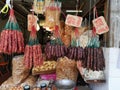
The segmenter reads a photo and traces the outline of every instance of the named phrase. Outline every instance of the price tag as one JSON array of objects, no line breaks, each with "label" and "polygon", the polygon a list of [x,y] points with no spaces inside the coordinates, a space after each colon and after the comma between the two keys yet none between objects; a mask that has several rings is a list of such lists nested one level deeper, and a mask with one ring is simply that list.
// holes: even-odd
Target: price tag
[{"label": "price tag", "polygon": [[66,24],[70,26],[79,27],[80,27],[83,19],[82,17],[71,15],[67,15],[67,17],[65,23]]},{"label": "price tag", "polygon": [[102,34],[105,33],[109,31],[109,28],[103,16],[101,16],[93,20],[93,24],[96,30],[97,35],[98,34]]},{"label": "price tag", "polygon": [[30,14],[28,16],[28,31],[31,31],[32,29],[33,24],[36,28],[37,30],[37,20],[38,20],[37,16]]}]

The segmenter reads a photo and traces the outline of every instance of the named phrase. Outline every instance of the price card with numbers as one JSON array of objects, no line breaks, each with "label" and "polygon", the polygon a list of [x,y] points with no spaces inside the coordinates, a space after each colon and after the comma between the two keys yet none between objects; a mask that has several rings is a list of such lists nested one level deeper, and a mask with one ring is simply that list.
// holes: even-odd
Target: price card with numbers
[{"label": "price card with numbers", "polygon": [[82,17],[71,15],[68,14],[66,18],[65,24],[70,25],[68,26],[80,27],[83,19]]},{"label": "price card with numbers", "polygon": [[109,31],[109,28],[103,16],[101,16],[97,18],[92,21],[94,26],[96,30],[97,35],[98,34],[101,34],[105,33]]}]

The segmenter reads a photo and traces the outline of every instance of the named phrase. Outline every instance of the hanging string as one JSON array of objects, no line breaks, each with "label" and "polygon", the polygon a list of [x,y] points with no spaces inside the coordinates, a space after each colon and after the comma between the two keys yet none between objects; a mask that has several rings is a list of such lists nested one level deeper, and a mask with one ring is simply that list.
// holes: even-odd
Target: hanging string
[{"label": "hanging string", "polygon": [[[106,3],[107,7],[106,5],[107,12],[106,16],[107,18],[106,19],[108,23],[109,14],[108,16],[109,3],[111,1],[108,0],[106,1],[107,5]],[[109,43],[107,40],[107,35],[105,35],[105,42],[104,46],[106,47],[107,45],[107,41]],[[109,34],[110,36],[110,31]],[[110,40],[112,43],[111,39]],[[110,38],[110,37],[109,36],[109,38]],[[110,44],[109,45],[110,47]]]},{"label": "hanging string", "polygon": [[91,28],[91,15],[90,17],[91,13],[91,0],[90,0],[89,7],[89,31]]},{"label": "hanging string", "polygon": [[76,0],[76,15],[77,17],[79,10],[78,12],[78,8],[79,0]]},{"label": "hanging string", "polygon": [[[94,2],[93,14],[93,18],[94,20],[97,16],[98,18],[97,13],[96,7],[95,3],[96,5],[96,0],[94,0],[93,4]],[[94,26],[93,27],[92,32],[92,36],[96,36],[96,30]]]},{"label": "hanging string", "polygon": [[13,0],[11,0],[11,8],[13,8]]},{"label": "hanging string", "polygon": [[[88,24],[89,25],[88,29],[91,30],[91,15],[90,17],[91,13],[91,0],[89,0],[89,17],[88,21],[89,19]],[[87,35],[88,33],[88,37],[90,33],[88,31]],[[88,41],[90,41],[90,38],[88,38]]]},{"label": "hanging string", "polygon": [[93,19],[95,19],[95,13],[96,15],[95,10],[96,4],[95,6],[96,0],[94,0],[94,4],[93,13]]},{"label": "hanging string", "polygon": [[[56,37],[59,38],[60,38],[60,34],[59,27],[59,23],[57,22],[56,21],[55,30],[54,32]],[[55,8],[56,7],[59,7],[59,3],[60,4],[58,0],[55,2],[53,2],[57,4],[57,6],[55,4]],[[56,19],[58,17],[57,14],[59,12],[56,12]],[[60,9],[55,9],[58,10]]]}]

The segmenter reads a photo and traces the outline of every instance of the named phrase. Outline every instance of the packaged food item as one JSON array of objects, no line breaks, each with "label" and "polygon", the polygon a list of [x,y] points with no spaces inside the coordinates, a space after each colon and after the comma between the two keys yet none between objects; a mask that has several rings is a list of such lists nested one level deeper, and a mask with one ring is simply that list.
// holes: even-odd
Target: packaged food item
[{"label": "packaged food item", "polygon": [[55,73],[56,67],[56,61],[45,61],[44,60],[43,65],[35,67],[32,69],[32,73],[33,75],[42,74],[46,74]]},{"label": "packaged food item", "polygon": [[63,35],[62,40],[65,46],[69,47],[71,43],[71,36],[69,35]]},{"label": "packaged food item", "polygon": [[14,86],[16,87],[12,87],[8,90],[24,90],[23,87],[19,86]]},{"label": "packaged food item", "polygon": [[22,83],[19,85],[21,86],[24,87],[22,86],[29,85],[31,87],[32,87],[36,84],[37,78],[31,75],[32,76],[30,76]]},{"label": "packaged food item", "polygon": [[59,29],[60,37],[62,38],[65,34],[65,25],[64,21],[61,20],[60,22]]},{"label": "packaged food item", "polygon": [[52,0],[44,0],[45,2],[45,6],[44,4],[45,7],[49,6],[50,2],[52,2]]},{"label": "packaged food item", "polygon": [[44,74],[39,76],[42,78],[40,79],[45,80],[56,80],[56,74]]},{"label": "packaged food item", "polygon": [[43,14],[44,10],[44,4],[45,4],[44,0],[34,0],[34,5],[33,3],[34,9],[36,14]]},{"label": "packaged food item", "polygon": [[97,71],[89,70],[85,68],[82,68],[83,77],[85,81],[89,83],[89,81],[94,81],[92,82],[96,81],[94,82],[100,81],[104,81],[105,79],[105,75],[103,70]]},{"label": "packaged food item", "polygon": [[28,31],[32,31],[32,27],[35,26],[35,28],[37,28],[37,24],[38,18],[37,16],[32,14],[28,14],[27,17],[28,23],[27,21],[28,26],[27,27]]},{"label": "packaged food item", "polygon": [[55,30],[55,26],[58,25],[60,25],[60,19],[59,21],[60,17],[60,15],[61,9],[60,11],[61,5],[61,4],[62,3],[58,2],[53,1],[52,3],[51,1],[49,5],[45,7],[45,14],[46,18],[45,19],[45,23],[44,28],[48,29],[52,31],[53,30]]},{"label": "packaged food item", "polygon": [[18,84],[22,82],[23,81],[28,77],[29,73],[30,70],[25,68],[24,64],[23,63],[24,58],[23,55],[18,55],[20,56],[15,56],[12,61],[12,67],[13,65],[12,70],[13,82],[16,84]]},{"label": "packaged food item", "polygon": [[32,89],[34,90],[42,90],[40,88],[36,87],[34,88]]},{"label": "packaged food item", "polygon": [[81,36],[87,29],[87,27],[82,27],[78,28],[79,30],[79,36]]},{"label": "packaged food item", "polygon": [[78,73],[77,68],[76,61],[74,60],[69,59],[66,57],[62,58],[59,58],[57,63],[56,70],[56,78],[57,80],[68,79],[72,80],[76,82]]},{"label": "packaged food item", "polygon": [[73,27],[65,24],[65,35],[71,35],[72,31],[73,31]]},{"label": "packaged food item", "polygon": [[0,90],[25,90],[22,88],[26,85],[30,85],[28,86],[32,87],[36,84],[37,78],[33,76],[29,76],[25,81],[22,82],[24,83],[16,84],[13,82],[13,77],[11,77],[7,80],[0,86]]},{"label": "packaged food item", "polygon": [[0,90],[8,90],[14,86],[15,84],[13,82],[13,77],[9,77],[11,78],[7,78],[9,79],[2,83],[2,85],[0,86]]}]

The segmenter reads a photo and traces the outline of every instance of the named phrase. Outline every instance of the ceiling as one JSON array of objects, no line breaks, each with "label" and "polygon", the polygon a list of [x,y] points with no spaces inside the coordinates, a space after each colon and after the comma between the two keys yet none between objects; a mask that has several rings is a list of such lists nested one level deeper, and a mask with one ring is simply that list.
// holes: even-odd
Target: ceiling
[{"label": "ceiling", "polygon": [[[79,13],[78,15],[88,19],[90,22],[89,18],[90,17],[88,16],[93,17],[93,13],[92,8],[93,10],[94,5],[96,5],[98,13],[98,15],[104,15],[108,8],[106,7],[107,3],[106,4],[107,0],[82,0],[77,0],[80,2],[76,3],[78,2],[75,0],[58,0],[62,2],[62,11],[65,12],[63,13],[67,15],[68,14],[64,11],[69,10],[76,10],[76,4],[78,4],[78,6],[79,10],[82,10],[82,13]],[[29,37],[27,29],[27,16],[30,12],[30,10],[32,7],[33,0],[13,0],[13,4],[15,12],[15,15],[23,33],[25,34],[23,35],[28,37],[26,39],[25,37],[25,41],[26,43]],[[9,13],[5,14],[0,14],[0,31],[2,30],[8,19],[8,17]],[[0,0],[0,11],[1,9],[5,4],[5,0]],[[39,17],[39,19],[44,19],[44,15],[38,15]],[[90,2],[90,1],[91,1],[91,5]],[[76,13],[71,13],[74,14]],[[42,40],[41,38],[40,40]],[[92,21],[92,18],[91,19]]]},{"label": "ceiling", "polygon": [[[93,16],[92,12],[93,14],[92,8],[93,10],[94,5],[96,5],[98,11],[98,15],[104,15],[105,4],[107,3],[104,3],[108,1],[106,0],[78,0],[78,3],[77,0],[58,0],[62,2],[62,9],[63,13],[67,15],[68,14],[64,11],[69,10],[76,10],[76,5],[78,5],[78,9],[83,11],[80,13],[78,13],[78,15],[83,17],[88,18],[89,16],[93,17],[92,14]],[[16,15],[18,20],[20,21],[18,22],[22,22],[20,24],[25,27],[26,26],[22,23],[27,21],[27,16],[30,12],[30,10],[32,7],[33,0],[13,0],[13,4],[15,12]],[[0,10],[5,4],[5,0],[0,0]],[[45,18],[44,17],[43,15],[39,15],[40,20],[41,18]],[[6,16],[8,15],[3,15],[2,19],[7,18]],[[71,13],[74,14],[76,13]]]},{"label": "ceiling", "polygon": [[[81,11],[82,9],[82,13],[79,14],[82,15],[84,18],[88,13],[94,6],[95,5],[96,5],[99,13],[102,13],[100,12],[104,11],[104,5],[106,4],[104,4],[106,0],[78,0],[78,3],[77,0],[58,0],[62,2],[62,9],[65,14],[67,13],[64,11],[69,10],[75,10],[76,9],[76,5],[78,5],[78,7]],[[23,16],[26,16],[29,12],[31,8],[33,0],[13,0],[14,4],[13,2],[14,5],[14,9]],[[4,5],[5,1],[6,0],[0,0],[0,6]],[[91,1],[91,5],[90,7],[90,3]]]}]

